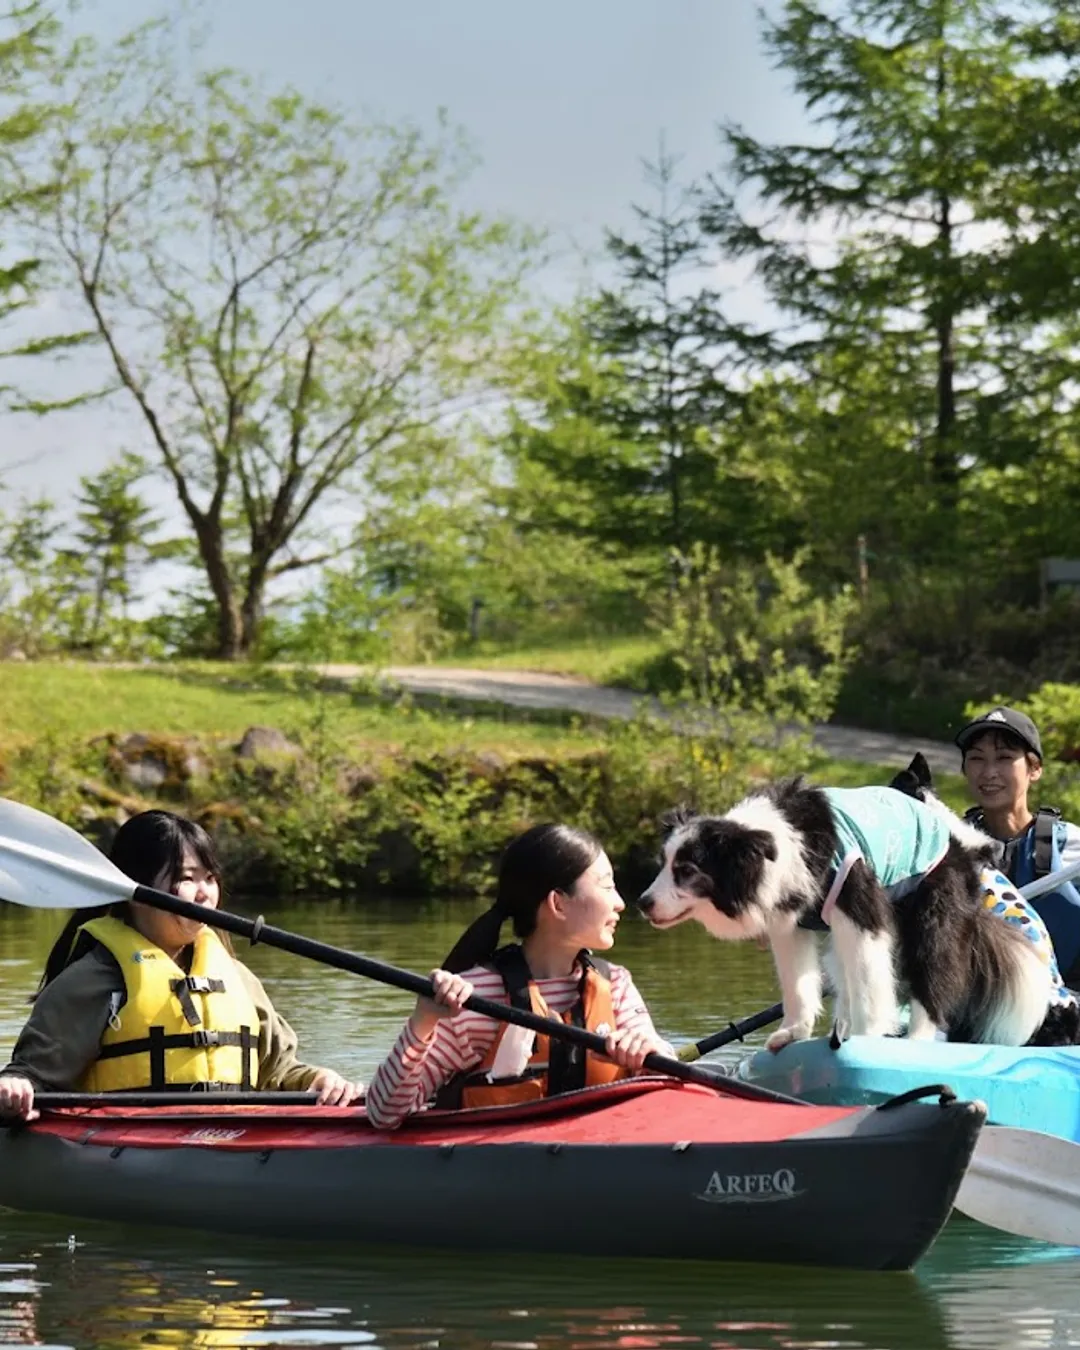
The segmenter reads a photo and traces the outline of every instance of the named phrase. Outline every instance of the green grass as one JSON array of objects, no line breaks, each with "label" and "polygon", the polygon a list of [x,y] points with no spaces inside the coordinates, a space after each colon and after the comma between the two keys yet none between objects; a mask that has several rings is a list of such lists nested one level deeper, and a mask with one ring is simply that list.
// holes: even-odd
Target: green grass
[{"label": "green grass", "polygon": [[214,663],[196,663],[121,669],[66,663],[0,663],[0,749],[48,738],[85,740],[109,733],[139,732],[239,738],[249,725],[275,726],[288,733],[324,731],[356,751],[405,747],[417,751],[493,749],[509,755],[589,749],[600,741],[595,730],[566,718],[527,720],[518,711],[485,705],[480,711],[458,704],[431,710],[406,697],[392,702],[376,698],[367,687],[336,680],[316,681],[304,674]]},{"label": "green grass", "polygon": [[436,664],[483,669],[516,669],[574,676],[597,683],[638,688],[638,672],[659,654],[660,644],[655,637],[642,635],[506,648],[481,643],[443,658]]},{"label": "green grass", "polygon": [[[109,733],[187,734],[202,737],[239,738],[250,725],[276,726],[290,735],[321,730],[355,755],[389,753],[402,748],[419,754],[441,750],[492,751],[505,755],[574,754],[599,747],[603,730],[563,714],[540,718],[517,709],[448,701],[422,707],[408,697],[392,702],[375,698],[367,686],[338,680],[318,681],[303,673],[209,662],[117,669],[86,663],[0,663],[0,750],[49,738],[86,741]],[[895,768],[815,754],[806,769],[814,781],[839,786],[888,783]],[[969,804],[961,775],[939,775],[938,792],[956,809]]]}]

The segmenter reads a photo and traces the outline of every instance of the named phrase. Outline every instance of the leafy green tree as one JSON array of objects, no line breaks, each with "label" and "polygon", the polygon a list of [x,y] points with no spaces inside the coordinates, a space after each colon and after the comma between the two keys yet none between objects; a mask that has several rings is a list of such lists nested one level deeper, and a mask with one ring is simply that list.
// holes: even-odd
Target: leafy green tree
[{"label": "leafy green tree", "polygon": [[64,523],[53,502],[44,497],[22,502],[14,515],[0,521],[0,555],[5,562],[0,589],[0,644],[30,657],[83,647],[88,607],[85,585],[87,570],[84,558],[62,545]]},{"label": "leafy green tree", "polygon": [[[45,130],[54,111],[45,97],[43,74],[53,59],[60,31],[58,22],[43,0],[16,0],[0,9],[0,221],[41,205],[49,198],[51,183],[37,180],[29,167],[36,164]],[[23,250],[5,250],[0,266],[0,358],[52,354],[83,341],[85,335],[38,332],[31,336],[15,337],[11,322],[31,308],[40,280],[40,260],[26,255]],[[27,396],[10,384],[0,382],[0,392],[16,405],[41,410],[58,405],[55,400],[27,401]]]},{"label": "leafy green tree", "polygon": [[352,124],[340,114],[289,92],[267,96],[241,77],[222,71],[181,78],[175,29],[166,22],[139,29],[107,53],[84,55],[64,85],[67,116],[56,126],[51,167],[62,183],[42,241],[59,275],[73,282],[115,371],[118,386],[134,404],[197,541],[199,560],[217,610],[217,655],[231,659],[252,652],[274,580],[334,557],[341,546],[326,522],[327,505],[364,493],[367,473],[383,456],[426,445],[426,430],[447,424],[478,389],[528,252],[518,231],[455,208],[452,198],[469,158],[447,127],[430,139],[413,128]]},{"label": "leafy green tree", "polygon": [[[1053,109],[1061,136],[1058,157],[1072,156],[1071,200],[1076,200],[1080,119],[1059,117],[1063,103],[1016,21],[1017,7],[1000,0],[845,0],[844,4],[787,0],[776,20],[765,23],[765,42],[776,63],[788,73],[822,131],[820,139],[798,144],[764,144],[733,123],[723,129],[733,186],[713,179],[703,219],[708,232],[731,256],[755,258],[760,276],[793,333],[786,354],[807,370],[822,353],[847,353],[875,366],[888,404],[906,404],[912,433],[905,453],[916,457],[934,500],[951,515],[958,502],[964,471],[984,454],[988,419],[1024,423],[1025,370],[1018,368],[1018,351],[1034,320],[1031,300],[1019,303],[1015,284],[1032,259],[1023,232],[1051,206],[1033,152],[1038,131],[1022,121],[1023,110]],[[821,386],[823,403],[838,389]]]}]

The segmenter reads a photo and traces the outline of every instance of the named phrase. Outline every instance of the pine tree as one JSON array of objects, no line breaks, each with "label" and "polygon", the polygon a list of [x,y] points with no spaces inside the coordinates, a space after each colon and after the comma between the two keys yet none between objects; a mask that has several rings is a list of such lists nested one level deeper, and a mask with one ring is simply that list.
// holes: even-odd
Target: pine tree
[{"label": "pine tree", "polygon": [[148,471],[146,463],[130,453],[97,476],[82,478],[76,513],[78,523],[75,534],[85,559],[92,600],[85,643],[92,648],[98,648],[111,607],[119,608],[120,618],[127,619],[134,570],[138,564],[146,561],[154,552],[150,539],[161,522],[134,489]]},{"label": "pine tree", "polygon": [[[732,255],[754,257],[769,294],[795,332],[787,353],[809,371],[820,353],[856,352],[877,365],[885,382],[910,408],[919,432],[911,449],[922,457],[927,483],[946,510],[956,505],[964,467],[984,451],[986,411],[1015,403],[1025,382],[1015,380],[1017,341],[1029,328],[1030,311],[1021,303],[1006,321],[1002,312],[1021,264],[1019,220],[1039,215],[1045,205],[1032,159],[1032,130],[1019,122],[1019,110],[1048,97],[1047,71],[1029,65],[1031,47],[1005,0],[849,0],[843,5],[787,0],[777,22],[766,24],[765,42],[776,63],[788,73],[823,135],[811,144],[764,145],[734,124],[723,129],[735,190],[712,179],[703,224]],[[749,218],[768,207],[768,224]],[[1072,124],[1068,152],[1080,146]],[[757,204],[743,209],[745,193],[756,195]],[[1014,376],[1003,394],[1002,371]]]},{"label": "pine tree", "polygon": [[539,522],[564,528],[624,554],[641,554],[656,561],[687,553],[695,542],[714,542],[728,549],[741,535],[746,503],[734,478],[727,492],[721,486],[726,470],[723,436],[725,426],[738,416],[744,399],[733,375],[752,339],[749,333],[726,319],[719,296],[704,283],[711,249],[700,233],[696,198],[676,182],[676,159],[662,147],[656,161],[645,165],[646,184],[653,190],[654,205],[633,207],[639,229],[633,236],[609,232],[605,244],[616,278],[587,305],[561,347],[554,346],[531,394],[544,410],[542,419],[518,424],[511,444],[518,468],[518,516],[530,514],[520,499],[532,497]]}]

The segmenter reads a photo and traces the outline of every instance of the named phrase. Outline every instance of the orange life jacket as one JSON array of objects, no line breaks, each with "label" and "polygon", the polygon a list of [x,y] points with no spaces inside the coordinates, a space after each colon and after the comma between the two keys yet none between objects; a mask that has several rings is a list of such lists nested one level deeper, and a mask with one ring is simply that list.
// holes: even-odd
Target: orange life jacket
[{"label": "orange life jacket", "polygon": [[[517,1077],[493,1079],[489,1075],[508,1025],[503,1023],[495,1040],[480,1064],[458,1075],[440,1091],[435,1102],[439,1107],[458,1108],[518,1104],[628,1077],[629,1071],[600,1055],[538,1033],[525,1072]],[[511,1005],[607,1036],[615,1027],[609,964],[582,951],[579,959],[582,971],[577,1002],[563,1014],[554,1013],[541,996],[519,945],[513,944],[496,951],[490,965],[502,978]]]}]

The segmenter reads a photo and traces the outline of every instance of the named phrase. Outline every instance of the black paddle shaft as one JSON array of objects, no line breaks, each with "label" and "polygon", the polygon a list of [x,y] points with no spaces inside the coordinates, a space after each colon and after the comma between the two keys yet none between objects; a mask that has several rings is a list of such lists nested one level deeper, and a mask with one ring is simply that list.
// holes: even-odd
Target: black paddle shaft
[{"label": "black paddle shaft", "polygon": [[[432,980],[371,957],[367,957],[266,924],[261,915],[255,920],[184,900],[167,892],[136,885],[131,899],[247,938],[254,944],[258,942],[419,995],[433,997]],[[512,1023],[600,1054],[606,1053],[605,1039],[594,1032],[474,995],[463,1006],[503,1023]],[[709,1087],[730,1095],[757,1100],[806,1105],[794,1098],[752,1084],[726,1078],[654,1052],[645,1057],[644,1067],[654,1072]]]},{"label": "black paddle shaft", "polygon": [[727,1027],[696,1042],[692,1047],[694,1052],[691,1058],[702,1056],[737,1040],[741,1041],[748,1035],[779,1020],[783,1014],[783,1004],[779,1002],[739,1021],[730,1023]]}]

